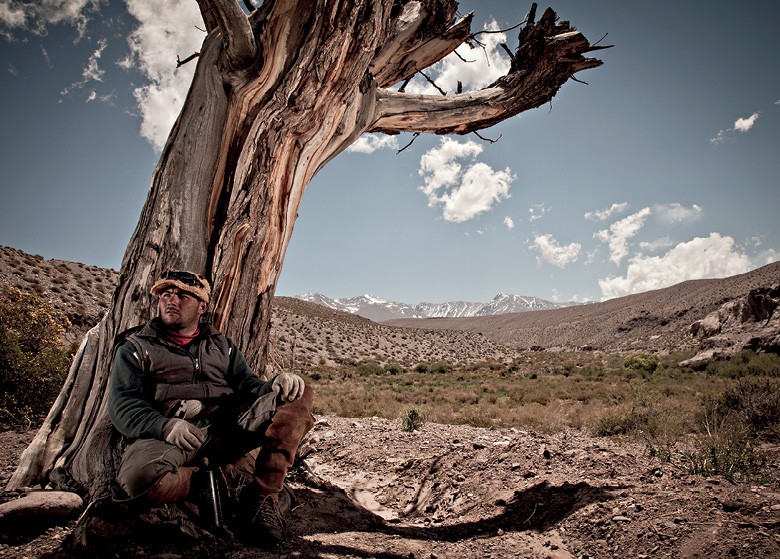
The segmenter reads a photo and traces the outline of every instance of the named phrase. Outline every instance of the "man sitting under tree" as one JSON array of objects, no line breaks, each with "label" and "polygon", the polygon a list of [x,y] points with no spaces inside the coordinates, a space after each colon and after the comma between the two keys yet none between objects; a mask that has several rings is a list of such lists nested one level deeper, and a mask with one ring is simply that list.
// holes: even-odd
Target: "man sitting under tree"
[{"label": "man sitting under tree", "polygon": [[279,507],[285,476],[292,463],[301,440],[313,425],[311,390],[298,375],[287,373],[280,374],[265,382],[253,372],[234,343],[204,321],[211,293],[210,283],[200,275],[189,272],[166,271],[150,289],[159,299],[159,315],[131,334],[118,347],[113,361],[108,400],[109,415],[116,429],[132,441],[123,455],[116,481],[128,498],[154,505],[176,502],[189,497],[192,474],[203,464],[230,465],[242,478],[238,494],[239,528],[250,545],[273,546],[283,538],[285,530]]}]

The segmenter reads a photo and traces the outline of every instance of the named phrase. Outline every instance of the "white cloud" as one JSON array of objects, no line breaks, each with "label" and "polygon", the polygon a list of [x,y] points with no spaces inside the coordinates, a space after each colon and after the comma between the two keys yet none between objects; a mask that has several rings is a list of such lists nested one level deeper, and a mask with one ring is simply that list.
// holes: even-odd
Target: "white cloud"
[{"label": "white cloud", "polygon": [[529,220],[532,223],[542,218],[546,213],[550,211],[543,203],[541,204],[536,204],[528,209],[530,215]]},{"label": "white cloud", "polygon": [[197,28],[204,26],[197,3],[189,0],[171,0],[164,2],[153,0],[126,0],[129,13],[137,19],[139,24],[128,39],[133,63],[149,80],[148,84],[135,89],[134,93],[142,116],[141,135],[152,143],[157,149],[161,149],[182,107],[196,67],[195,60],[177,69],[175,63],[178,54],[183,58],[199,50],[205,34]]},{"label": "white cloud", "polygon": [[504,224],[508,230],[512,230],[515,226],[514,222],[511,217],[507,216],[506,216],[503,221]]},{"label": "white cloud", "polygon": [[[105,39],[98,40],[98,47],[91,55],[82,71],[82,79],[61,91],[60,96],[69,95],[73,90],[82,88],[92,81],[102,82],[106,72],[99,67],[99,61],[108,43]],[[88,102],[96,98],[91,96],[87,100]],[[96,97],[96,92],[92,92]]]},{"label": "white cloud", "polygon": [[759,253],[754,257],[753,261],[757,266],[761,266],[769,264],[776,262],[780,259],[780,253],[774,249],[770,248]]},{"label": "white cloud", "polygon": [[364,153],[369,154],[380,149],[391,149],[395,150],[399,149],[397,136],[392,136],[383,134],[367,133],[360,136],[347,150],[351,152]]},{"label": "white cloud", "polygon": [[668,248],[674,245],[673,241],[667,236],[648,242],[641,242],[639,246],[642,250],[654,252],[664,249]]},{"label": "white cloud", "polygon": [[653,213],[664,223],[668,224],[689,223],[699,220],[702,216],[703,211],[701,207],[695,204],[687,208],[678,203],[660,204],[654,206]]},{"label": "white cloud", "polygon": [[727,140],[726,135],[726,131],[725,131],[721,129],[714,137],[709,140],[713,145],[719,145],[723,143]]},{"label": "white cloud", "polygon": [[449,193],[442,196],[441,200],[444,204],[443,216],[446,221],[463,222],[491,209],[494,204],[509,197],[509,186],[514,178],[508,168],[503,171],[496,171],[486,164],[479,162],[469,167],[463,175],[460,186],[452,189]]},{"label": "white cloud", "polygon": [[472,163],[464,172],[458,160],[466,158],[473,159],[482,152],[482,146],[470,140],[460,142],[445,136],[438,145],[421,156],[419,173],[424,179],[424,186],[419,188],[428,198],[429,206],[443,205],[443,216],[446,221],[463,222],[491,209],[494,204],[509,197],[509,187],[515,177],[509,168],[502,171],[496,171],[486,164],[481,162]]},{"label": "white cloud", "polygon": [[104,0],[41,0],[37,2],[20,2],[16,0],[0,0],[0,26],[7,37],[16,31],[31,32],[42,35],[46,34],[49,26],[60,24],[73,25],[77,30],[79,39],[83,36],[90,15],[97,10]]},{"label": "white cloud", "polygon": [[544,261],[557,267],[562,268],[577,260],[582,248],[580,244],[574,242],[564,246],[560,244],[551,234],[536,235],[531,248],[539,252],[538,262]]},{"label": "white cloud", "polygon": [[107,46],[107,42],[105,39],[101,39],[98,43],[98,47],[89,58],[88,62],[83,71],[82,76],[85,82],[91,80],[102,81],[106,72],[98,67],[98,62],[101,57],[103,52]]},{"label": "white cloud", "polygon": [[26,7],[10,0],[2,0],[0,3],[0,23],[3,27],[10,28],[21,28],[25,26],[27,17],[24,8]]},{"label": "white cloud", "polygon": [[650,208],[645,208],[612,224],[608,230],[602,230],[593,235],[594,237],[608,244],[610,251],[610,260],[619,265],[621,261],[628,253],[628,242],[630,238],[634,237],[644,224],[645,220],[651,213]]},{"label": "white cloud", "polygon": [[735,140],[729,135],[729,132],[735,132],[746,133],[753,127],[759,118],[760,112],[756,111],[751,116],[743,118],[738,118],[735,122],[733,128],[729,128],[725,130],[721,129],[710,141],[713,145],[719,145],[727,141],[732,142]]},{"label": "white cloud", "polygon": [[722,236],[718,233],[711,233],[709,237],[703,238],[698,237],[688,242],[681,243],[662,256],[649,256],[638,254],[631,259],[625,277],[614,277],[598,280],[604,299],[622,296],[670,286],[687,280],[725,277],[746,272],[751,269],[751,262],[749,257],[735,248],[734,238],[727,236]]},{"label": "white cloud", "polygon": [[[464,92],[485,87],[508,72],[511,62],[499,45],[506,42],[506,35],[502,33],[479,35],[479,41],[485,46],[483,50],[480,46],[473,49],[466,44],[460,45],[456,50],[457,54],[453,53],[447,56],[440,62],[425,70],[426,74],[441,88],[450,92],[457,91],[457,85],[460,81]],[[421,77],[417,77],[407,85],[405,91],[413,93],[441,95],[436,88]],[[500,26],[493,20],[485,29],[498,30]]]},{"label": "white cloud", "polygon": [[754,112],[750,117],[744,118],[740,118],[735,121],[734,128],[735,130],[743,133],[749,131],[755,124],[759,116],[759,112]]},{"label": "white cloud", "polygon": [[625,203],[613,203],[610,207],[603,210],[588,212],[583,216],[589,220],[597,220],[602,221],[607,219],[613,215],[621,213],[629,207],[629,203],[623,202]]}]

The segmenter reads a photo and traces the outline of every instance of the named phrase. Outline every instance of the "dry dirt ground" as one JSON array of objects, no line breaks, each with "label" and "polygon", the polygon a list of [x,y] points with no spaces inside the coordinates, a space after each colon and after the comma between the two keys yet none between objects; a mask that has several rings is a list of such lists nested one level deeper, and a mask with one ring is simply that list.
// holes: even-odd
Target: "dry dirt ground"
[{"label": "dry dirt ground", "polygon": [[[397,422],[376,418],[350,419],[321,416],[306,442],[313,450],[290,478],[298,504],[289,518],[290,538],[272,553],[241,546],[236,541],[207,538],[190,541],[169,538],[152,547],[140,547],[132,537],[122,540],[108,556],[97,552],[75,555],[62,548],[72,525],[51,528],[37,537],[10,546],[0,543],[0,558],[64,558],[89,556],[180,558],[193,557],[256,558],[378,558],[382,559],[491,558],[780,558],[780,487],[777,481],[778,464],[773,464],[773,474],[758,482],[733,484],[722,478],[692,476],[671,465],[650,457],[642,445],[591,437],[576,430],[548,436],[514,429],[494,430],[427,423],[420,432],[404,433]],[[0,433],[0,482],[4,484],[32,434]]]}]

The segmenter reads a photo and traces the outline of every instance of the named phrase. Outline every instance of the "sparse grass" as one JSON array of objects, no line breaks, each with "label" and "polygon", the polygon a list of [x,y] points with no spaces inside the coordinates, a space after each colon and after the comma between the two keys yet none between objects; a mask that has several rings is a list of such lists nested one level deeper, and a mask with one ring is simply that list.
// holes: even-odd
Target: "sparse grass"
[{"label": "sparse grass", "polygon": [[413,432],[422,430],[425,420],[425,415],[417,406],[413,406],[404,412],[403,412],[400,418],[401,422],[401,429],[406,432]]},{"label": "sparse grass", "polygon": [[[409,406],[424,404],[430,421],[535,428],[553,432],[568,428],[588,428],[606,433],[634,434],[639,429],[646,430],[637,419],[643,413],[649,419],[655,414],[674,414],[676,423],[692,425],[700,406],[701,394],[713,394],[728,387],[729,380],[670,368],[679,356],[661,358],[656,373],[646,377],[624,368],[622,358],[615,360],[608,356],[532,353],[528,358],[505,364],[488,363],[459,367],[448,364],[421,364],[409,370],[389,366],[383,370],[365,365],[330,367],[317,366],[304,369],[303,374],[316,379],[318,405],[327,413],[350,417],[369,383],[377,414],[392,419]],[[341,401],[350,402],[347,409],[340,405]],[[615,425],[607,430],[605,424],[610,421]]]},{"label": "sparse grass", "polygon": [[[642,354],[629,356],[533,352],[511,363],[485,362],[461,366],[424,363],[412,368],[370,366],[366,364],[308,368],[301,371],[315,385],[318,412],[348,417],[377,416],[402,419],[412,409],[425,409],[425,419],[433,422],[470,425],[482,427],[516,427],[551,433],[571,428],[587,430],[597,436],[623,437],[646,443],[649,453],[697,474],[750,477],[756,474],[764,460],[758,449],[760,441],[780,441],[780,379],[771,375],[774,359],[754,354],[740,357],[740,364],[720,365],[729,374],[697,373],[675,365],[689,355],[653,356]],[[760,371],[760,376],[752,376],[748,371]]]}]

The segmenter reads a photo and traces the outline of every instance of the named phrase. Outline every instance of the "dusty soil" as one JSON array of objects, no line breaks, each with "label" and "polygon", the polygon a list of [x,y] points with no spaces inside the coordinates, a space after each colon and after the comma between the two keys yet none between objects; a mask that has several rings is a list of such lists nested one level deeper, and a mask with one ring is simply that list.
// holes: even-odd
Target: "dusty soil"
[{"label": "dusty soil", "polygon": [[[598,558],[613,557],[694,558],[739,558],[780,557],[780,489],[777,463],[761,482],[735,484],[723,479],[692,476],[649,455],[642,445],[592,437],[575,430],[548,436],[520,430],[490,430],[464,426],[426,424],[421,432],[403,433],[397,422],[376,418],[352,419],[321,416],[307,440],[313,450],[290,478],[299,506],[289,515],[290,538],[272,553],[244,547],[234,540],[209,538],[193,541],[170,539],[153,548],[134,545],[132,537],[109,555],[115,557],[222,557],[235,559],[277,557],[416,559],[455,558]],[[13,546],[0,543],[0,558],[77,557],[64,546],[74,521],[68,525],[50,528],[43,534]],[[0,482],[5,483],[32,433],[0,433]]]}]

